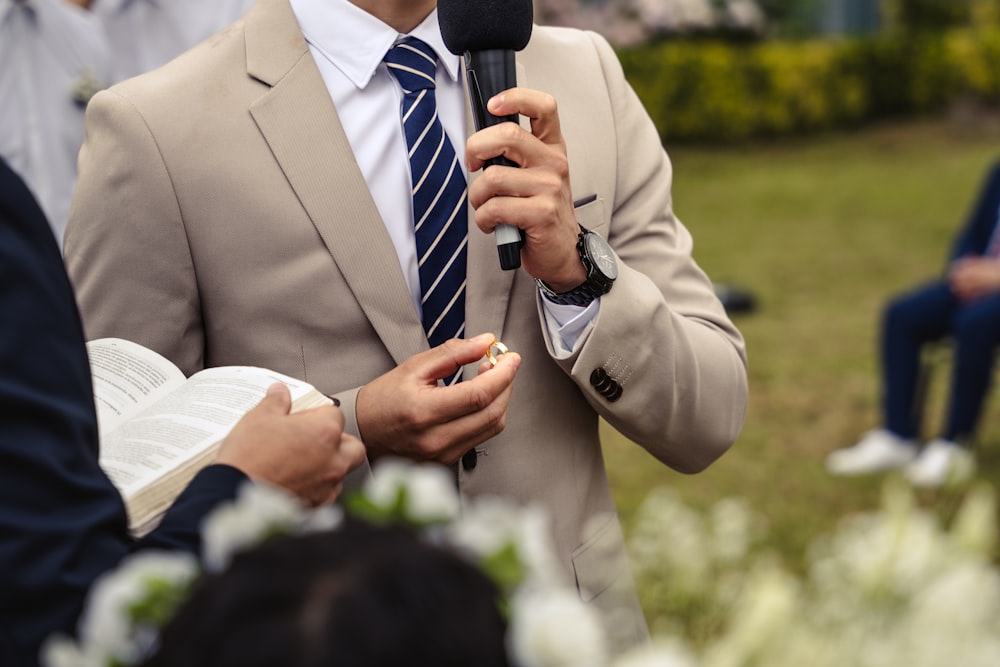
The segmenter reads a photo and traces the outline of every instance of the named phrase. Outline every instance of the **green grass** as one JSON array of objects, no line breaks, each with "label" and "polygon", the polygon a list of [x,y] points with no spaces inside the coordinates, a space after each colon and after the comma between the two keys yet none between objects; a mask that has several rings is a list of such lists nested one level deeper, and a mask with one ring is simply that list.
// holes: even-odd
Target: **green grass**
[{"label": "green grass", "polygon": [[[829,450],[854,443],[861,432],[877,424],[879,385],[875,346],[881,309],[888,296],[941,272],[954,233],[963,223],[988,166],[1000,153],[1000,130],[994,121],[962,127],[941,119],[777,144],[717,148],[667,147],[675,167],[674,197],[676,213],[695,236],[695,258],[715,281],[734,283],[752,290],[760,302],[756,313],[734,318],[747,340],[750,371],[750,406],[743,432],[732,450],[701,475],[687,476],[671,471],[604,425],[605,448],[612,488],[627,532],[639,503],[651,487],[663,484],[676,488],[687,503],[702,509],[727,496],[743,496],[769,523],[768,543],[794,568],[811,539],[831,531],[843,516],[878,507],[882,478],[833,478],[823,470],[823,458]],[[1000,398],[991,396],[978,437],[979,479],[1000,480]],[[919,501],[947,519],[961,498],[961,491],[921,491]],[[937,373],[928,404],[928,427],[938,423],[943,407],[943,372]]]}]

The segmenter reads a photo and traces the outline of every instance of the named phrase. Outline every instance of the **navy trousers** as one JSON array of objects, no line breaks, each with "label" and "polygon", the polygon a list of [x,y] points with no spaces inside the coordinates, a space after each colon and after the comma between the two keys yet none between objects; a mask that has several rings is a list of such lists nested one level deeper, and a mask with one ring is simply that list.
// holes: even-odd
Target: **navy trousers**
[{"label": "navy trousers", "polygon": [[953,295],[946,282],[941,281],[924,286],[895,298],[886,307],[882,324],[881,355],[883,367],[883,406],[887,429],[901,437],[914,438],[919,437],[915,406],[922,350],[926,344],[948,338],[953,341],[954,361],[950,380],[948,409],[941,437],[957,442],[970,440],[974,435],[991,382],[997,345],[1000,341],[1000,295],[992,295],[972,302],[962,303]]}]

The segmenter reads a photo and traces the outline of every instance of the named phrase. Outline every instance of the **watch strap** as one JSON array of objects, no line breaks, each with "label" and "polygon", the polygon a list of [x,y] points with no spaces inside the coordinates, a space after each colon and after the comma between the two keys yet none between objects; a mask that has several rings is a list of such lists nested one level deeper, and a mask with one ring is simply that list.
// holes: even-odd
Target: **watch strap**
[{"label": "watch strap", "polygon": [[536,283],[543,296],[552,303],[564,305],[587,306],[596,299],[610,291],[614,281],[606,278],[594,267],[587,253],[586,245],[586,236],[593,233],[580,225],[577,246],[581,261],[586,269],[588,275],[585,281],[569,291],[560,293],[554,291],[540,279],[536,279]]}]

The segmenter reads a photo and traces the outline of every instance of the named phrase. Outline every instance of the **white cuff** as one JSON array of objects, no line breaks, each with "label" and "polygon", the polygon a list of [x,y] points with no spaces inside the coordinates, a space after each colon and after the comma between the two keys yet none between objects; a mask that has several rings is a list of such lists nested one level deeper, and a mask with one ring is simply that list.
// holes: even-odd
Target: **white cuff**
[{"label": "white cuff", "polygon": [[556,357],[561,359],[569,357],[573,353],[583,334],[596,318],[599,311],[600,297],[584,307],[572,305],[554,304],[542,295],[543,312],[545,316],[545,322]]}]

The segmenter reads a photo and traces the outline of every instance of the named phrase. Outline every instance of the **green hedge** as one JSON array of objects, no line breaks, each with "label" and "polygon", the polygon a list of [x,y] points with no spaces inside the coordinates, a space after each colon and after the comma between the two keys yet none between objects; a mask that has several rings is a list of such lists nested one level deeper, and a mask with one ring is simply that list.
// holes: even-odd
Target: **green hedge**
[{"label": "green hedge", "polygon": [[848,40],[742,43],[703,41],[669,41],[619,51],[627,75],[651,114],[665,140],[725,141],[755,137],[782,136],[825,129],[849,127],[877,119],[905,117],[939,110],[960,96],[973,97],[990,104],[1000,103],[1000,28],[930,34],[903,33]]}]

